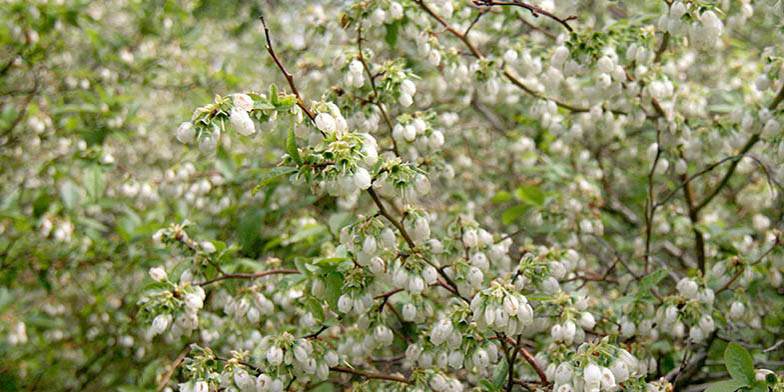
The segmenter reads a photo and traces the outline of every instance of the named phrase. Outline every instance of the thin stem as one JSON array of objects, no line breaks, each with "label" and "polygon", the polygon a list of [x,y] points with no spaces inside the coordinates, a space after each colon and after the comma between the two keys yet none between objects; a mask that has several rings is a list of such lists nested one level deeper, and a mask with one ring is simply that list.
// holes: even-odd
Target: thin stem
[{"label": "thin stem", "polygon": [[657,50],[655,54],[654,63],[659,63],[668,46],[670,38],[670,34],[669,31],[664,33],[661,43]]},{"label": "thin stem", "polygon": [[191,347],[190,342],[176,359],[173,364],[171,368],[160,382],[157,390],[160,392],[165,388],[172,376],[176,370],[191,351]]},{"label": "thin stem", "polygon": [[[534,369],[543,384],[548,385],[549,383],[545,374],[543,370],[539,367],[531,353],[527,351],[524,347],[520,346],[516,346],[516,348],[523,356],[526,360]],[[508,336],[506,339],[508,343],[515,344],[515,342],[510,338]]]},{"label": "thin stem", "polygon": [[[708,205],[721,191],[728,183],[735,171],[740,161],[739,158],[733,161],[722,179],[712,192],[695,207],[696,211],[700,211]],[[741,156],[745,154],[760,140],[760,136],[754,133],[742,148],[739,154]]]},{"label": "thin stem", "polygon": [[260,18],[265,33],[266,43],[267,43],[266,48],[276,64],[283,74],[287,81],[292,91],[296,95],[298,105],[314,123],[315,121],[315,116],[311,110],[306,106],[295,84],[292,74],[289,73],[276,54],[274,50],[271,42],[269,29],[262,14]]},{"label": "thin stem", "polygon": [[676,194],[678,190],[685,187],[688,183],[692,181],[698,177],[708,173],[713,170],[717,167],[729,161],[736,160],[744,157],[744,155],[734,155],[723,159],[710,165],[704,169],[694,174],[683,181],[677,186],[668,194],[658,202],[655,205],[656,208],[660,207],[665,204]]},{"label": "thin stem", "polygon": [[474,0],[473,3],[478,6],[485,6],[489,7],[496,6],[515,6],[523,8],[529,11],[534,17],[538,17],[539,15],[543,15],[559,23],[571,33],[574,29],[567,23],[571,20],[577,19],[577,16],[569,16],[565,18],[559,17],[554,14],[539,7],[519,1],[504,1],[482,0]]},{"label": "thin stem", "polygon": [[316,338],[323,332],[330,327],[324,325],[317,331],[313,333],[302,337],[304,339],[314,339]]},{"label": "thin stem", "polygon": [[[366,190],[375,203],[378,209],[380,214],[396,227],[412,251],[415,251],[416,245],[402,223],[393,217],[388,211],[373,188],[372,186]],[[436,269],[446,283],[442,284],[442,285],[454,294],[468,303],[471,301],[459,295],[459,294],[453,281],[440,269],[431,261],[426,257],[420,253],[421,258],[427,263]]]},{"label": "thin stem", "polygon": [[[701,202],[696,206],[696,210],[699,211],[706,207],[721,191],[727,184],[734,173],[740,161],[735,160],[730,166],[725,175],[713,191]],[[745,155],[760,139],[759,134],[754,134],[749,139],[745,145],[741,149],[738,155]],[[768,109],[772,111],[784,100],[784,84],[782,84],[780,90],[768,106]]]},{"label": "thin stem", "polygon": [[489,8],[484,8],[479,10],[478,14],[463,34],[463,35],[468,36],[471,30],[481,18],[485,13],[489,12],[490,8],[488,7]]},{"label": "thin stem", "polygon": [[519,352],[518,348],[521,346],[522,339],[522,335],[518,335],[516,343],[514,346],[514,350],[509,361],[509,369],[507,387],[507,392],[511,392],[514,384],[514,366],[516,359],[517,355]]},{"label": "thin stem", "polygon": [[385,380],[394,381],[405,384],[410,384],[409,380],[401,376],[397,376],[377,373],[366,372],[354,369],[343,367],[331,367],[330,369],[331,371],[349,374],[355,375],[363,377],[370,379],[378,379]]},{"label": "thin stem", "polygon": [[648,175],[648,193],[646,201],[646,217],[645,215],[646,231],[645,249],[644,260],[644,272],[646,275],[649,271],[650,247],[652,236],[652,229],[655,212],[657,207],[654,201],[653,188],[654,184],[652,180],[662,152],[661,145],[661,130],[657,128],[657,132],[656,136],[657,142],[657,148],[656,155]]},{"label": "thin stem", "polygon": [[284,269],[277,269],[255,273],[239,273],[223,274],[213,279],[199,283],[195,284],[199,286],[204,286],[220,281],[228,279],[254,279],[262,277],[269,275],[280,274],[299,274],[300,272],[296,270]]},{"label": "thin stem", "polygon": [[754,261],[747,265],[743,265],[727,283],[715,292],[717,295],[722,292],[726,290],[741,276],[744,271],[746,267],[753,266],[759,263],[776,248],[782,244],[782,240],[781,235],[778,235],[774,244]]},{"label": "thin stem", "polygon": [[[447,30],[464,43],[474,57],[481,59],[486,58],[471,42],[466,35],[457,30],[445,20],[430,9],[424,2],[424,0],[414,0],[422,9],[437,21]],[[591,109],[587,108],[579,107],[542,96],[526,85],[520,80],[507,68],[503,68],[503,74],[510,82],[535,98],[552,100],[557,106],[575,113],[587,112]],[[626,114],[625,112],[616,110],[609,110],[615,114]]]},{"label": "thin stem", "polygon": [[[689,212],[689,217],[692,224],[692,230],[694,234],[698,268],[704,274],[706,267],[705,240],[703,234],[698,228],[699,222],[699,211],[694,207],[695,199],[693,191],[689,182],[686,181],[688,175],[684,174],[680,178],[686,183],[683,189],[687,207]],[[681,153],[681,158],[685,159],[682,152]]]}]

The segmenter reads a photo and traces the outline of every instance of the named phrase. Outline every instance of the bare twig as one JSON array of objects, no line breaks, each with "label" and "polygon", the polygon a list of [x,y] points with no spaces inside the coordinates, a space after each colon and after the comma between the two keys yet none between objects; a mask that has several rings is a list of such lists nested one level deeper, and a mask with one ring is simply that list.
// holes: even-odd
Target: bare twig
[{"label": "bare twig", "polygon": [[670,34],[669,32],[665,32],[662,38],[661,44],[658,48],[655,53],[654,63],[659,63],[662,57],[662,56],[666,50],[667,49],[670,38]]},{"label": "bare twig", "polygon": [[170,370],[166,374],[159,384],[158,389],[159,392],[163,390],[167,385],[176,370],[191,351],[191,345],[187,344],[185,348],[176,359],[172,365]]},{"label": "bare twig", "polygon": [[490,10],[489,6],[488,8],[483,8],[479,10],[477,15],[475,18],[463,34],[463,35],[468,36],[471,30],[485,13],[486,13]]},{"label": "bare twig", "polygon": [[[474,45],[467,36],[456,29],[440,16],[431,10],[424,2],[424,0],[414,0],[423,10],[433,18],[447,30],[457,38],[464,43],[473,56],[479,59],[484,59],[485,57]],[[591,109],[576,106],[542,96],[526,85],[519,79],[507,68],[503,68],[503,74],[510,82],[535,98],[553,100],[557,106],[575,113],[587,112]],[[625,112],[616,110],[607,109],[615,114],[626,114]]]},{"label": "bare twig", "polygon": [[[541,368],[536,362],[533,356],[523,347],[517,344],[516,347],[526,360],[534,369],[543,384],[548,385],[549,383],[546,376],[544,372]],[[507,337],[507,342],[514,345],[515,343],[511,338]]]},{"label": "bare twig", "polygon": [[294,82],[293,75],[289,73],[276,54],[272,46],[269,29],[262,14],[260,18],[265,34],[267,44],[266,49],[276,64],[283,74],[296,97],[298,106],[304,111],[311,120],[315,122],[315,116],[311,110],[306,106]]},{"label": "bare twig", "polygon": [[518,337],[513,348],[515,349],[511,356],[511,360],[508,360],[509,364],[509,369],[507,387],[507,392],[511,392],[514,384],[514,377],[515,373],[514,370],[514,366],[516,359],[519,350],[518,350],[521,345],[522,335],[518,335]]},{"label": "bare twig", "polygon": [[[739,162],[738,160],[737,160],[732,162],[732,163],[722,179],[713,191],[701,202],[695,207],[699,211],[706,207],[720,192],[727,184],[734,173]],[[749,139],[745,145],[741,149],[738,155],[745,155],[760,139],[759,134],[754,134]],[[768,109],[772,111],[784,100],[784,83],[777,94],[768,106]]]},{"label": "bare twig", "polygon": [[[416,245],[407,231],[404,225],[390,214],[375,191],[372,186],[366,190],[373,200],[379,210],[379,213],[383,216],[396,227],[413,252],[416,250]],[[467,302],[471,301],[459,294],[453,281],[440,269],[430,260],[424,255],[420,254],[420,257],[427,263],[435,268],[442,277],[444,282],[439,282],[446,288],[455,295]]]},{"label": "bare twig", "polygon": [[330,370],[336,372],[344,373],[364,377],[370,379],[379,379],[384,380],[395,381],[400,383],[409,384],[409,380],[404,377],[400,376],[377,373],[366,372],[354,369],[343,367],[331,367]]},{"label": "bare twig", "polygon": [[645,221],[646,229],[644,261],[644,272],[646,275],[649,271],[650,247],[652,236],[653,221],[657,207],[654,200],[653,188],[654,184],[653,179],[657,165],[662,153],[661,144],[661,129],[657,128],[656,132],[657,146],[656,154],[647,177],[648,177],[648,191],[645,205],[646,207]]},{"label": "bare twig", "polygon": [[780,346],[784,345],[784,339],[777,341],[773,346],[772,346],[762,351],[765,353],[770,352],[775,350],[779,348]]},{"label": "bare twig", "polygon": [[483,0],[473,0],[473,3],[478,6],[485,6],[489,7],[496,6],[515,6],[523,8],[529,11],[534,17],[538,17],[539,15],[543,15],[559,23],[571,33],[573,31],[572,27],[568,24],[569,21],[577,19],[577,16],[569,16],[564,18],[559,17],[554,14],[539,7],[519,1],[505,1]]},{"label": "bare twig", "polygon": [[[684,174],[680,177],[685,184],[683,189],[690,220],[692,224],[692,230],[694,235],[697,260],[699,270],[703,273],[705,272],[706,265],[705,242],[703,234],[698,227],[699,223],[699,211],[694,207],[695,200],[693,191],[691,187],[690,182],[686,181],[688,175]],[[681,151],[681,158],[684,159],[683,153]]]},{"label": "bare twig", "polygon": [[201,286],[205,286],[222,280],[229,279],[254,279],[262,277],[269,275],[280,274],[299,274],[300,272],[296,270],[284,269],[275,269],[277,270],[272,270],[255,273],[242,273],[222,274],[215,278],[200,283],[196,283],[196,285]]},{"label": "bare twig", "polygon": [[755,265],[759,263],[769,254],[776,248],[782,244],[782,240],[781,235],[778,235],[774,244],[766,251],[762,254],[750,264],[741,266],[739,269],[728,282],[715,292],[717,295],[722,292],[728,289],[742,274],[746,267]]}]

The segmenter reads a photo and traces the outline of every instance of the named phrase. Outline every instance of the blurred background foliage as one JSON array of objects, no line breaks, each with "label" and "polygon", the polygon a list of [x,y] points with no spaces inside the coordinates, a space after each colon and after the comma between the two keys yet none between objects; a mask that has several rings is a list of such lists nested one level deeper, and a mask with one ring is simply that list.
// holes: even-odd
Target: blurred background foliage
[{"label": "blurred background foliage", "polygon": [[[189,219],[197,220],[231,194],[248,190],[231,188],[237,184],[235,161],[222,148],[217,154],[218,165],[227,182],[225,188],[199,200],[185,200],[167,195],[158,182],[174,175],[186,187],[193,178],[209,176],[215,165],[196,152],[189,152],[176,142],[173,131],[198,105],[243,86],[261,85],[259,71],[266,61],[257,28],[260,8],[293,7],[302,2],[184,1],[161,0],[139,1],[21,1],[5,1],[0,7],[0,247],[0,390],[154,390],[161,359],[181,352],[181,345],[148,344],[133,321],[138,309],[136,294],[150,266],[160,264],[166,253],[154,248],[149,236],[165,224]],[[284,210],[257,203],[243,214],[233,213],[241,204],[222,210],[220,219],[208,220],[199,228],[207,232],[220,226],[222,234],[238,230],[243,253],[255,258],[269,239],[256,235],[263,224],[272,223]],[[170,162],[188,162],[173,167]]]}]

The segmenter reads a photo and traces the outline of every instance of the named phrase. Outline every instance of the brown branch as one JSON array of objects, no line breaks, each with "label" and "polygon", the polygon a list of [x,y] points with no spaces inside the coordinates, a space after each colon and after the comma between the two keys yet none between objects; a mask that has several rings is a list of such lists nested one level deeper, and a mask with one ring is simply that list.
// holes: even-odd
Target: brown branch
[{"label": "brown branch", "polygon": [[306,106],[294,82],[293,75],[289,73],[276,54],[272,46],[269,30],[263,15],[261,15],[260,18],[265,33],[266,43],[267,43],[266,48],[276,64],[283,74],[297,99],[297,104],[307,115],[315,124],[315,116],[311,110]]},{"label": "brown branch", "polygon": [[657,129],[656,133],[657,143],[657,151],[650,170],[648,174],[648,191],[645,205],[646,209],[645,219],[646,229],[645,249],[644,258],[644,272],[646,275],[649,271],[650,247],[652,236],[652,231],[653,221],[657,207],[654,202],[653,185],[653,177],[662,152],[661,145],[661,129]]},{"label": "brown branch", "polygon": [[[699,211],[706,207],[720,192],[727,184],[734,173],[740,161],[734,161],[730,166],[725,175],[713,191],[701,202],[696,207],[697,211]],[[742,147],[740,152],[738,155],[746,154],[760,139],[759,134],[754,134],[749,139],[746,144]],[[784,83],[777,94],[767,108],[772,111],[784,100]]]},{"label": "brown branch", "polygon": [[[414,0],[423,10],[436,20],[446,29],[466,45],[473,56],[479,59],[484,59],[485,57],[471,42],[466,35],[458,31],[449,23],[430,9],[424,2],[424,0]],[[557,106],[568,110],[575,113],[587,112],[591,109],[587,108],[579,107],[552,99],[544,97],[534,91],[520,80],[507,68],[503,68],[503,74],[509,81],[533,97],[540,99],[549,99],[556,103]],[[625,112],[616,110],[609,110],[615,114],[626,114]]]},{"label": "brown branch", "polygon": [[296,270],[286,269],[275,269],[277,270],[272,270],[255,273],[239,273],[223,274],[213,279],[205,281],[206,282],[196,283],[196,285],[201,286],[205,286],[222,280],[231,279],[254,279],[262,277],[269,275],[280,274],[299,274],[300,272]]},{"label": "brown branch", "polygon": [[[531,353],[527,351],[524,347],[520,346],[516,346],[516,347],[526,360],[534,369],[543,384],[548,385],[549,383],[545,374],[543,370],[539,367]],[[507,337],[506,340],[511,344],[516,344],[511,338]]]},{"label": "brown branch", "polygon": [[[737,159],[733,160],[723,178],[710,194],[703,199],[695,208],[698,212],[707,206],[721,191],[727,184],[734,173],[740,161],[741,160]],[[738,155],[742,156],[748,152],[760,139],[759,134],[754,134],[749,139],[745,145],[741,149]]]},{"label": "brown branch", "polygon": [[539,17],[539,15],[544,15],[559,23],[571,33],[573,31],[572,27],[568,24],[569,21],[577,19],[577,16],[572,15],[565,18],[558,17],[554,14],[539,7],[519,1],[504,1],[482,0],[473,0],[473,3],[478,6],[484,6],[488,7],[497,6],[515,6],[523,8],[531,12],[534,17]]},{"label": "brown branch", "polygon": [[331,367],[329,370],[342,373],[350,374],[363,377],[370,379],[377,379],[393,381],[406,384],[410,384],[409,380],[401,376],[390,375],[378,373],[372,373],[344,367]]},{"label": "brown branch", "polygon": [[485,13],[489,12],[491,8],[489,7],[487,8],[480,9],[477,15],[473,21],[471,23],[463,34],[463,35],[468,36],[471,30],[481,18]]},{"label": "brown branch", "polygon": [[472,54],[479,59],[483,59],[484,55],[467,39],[466,35],[458,31],[444,19],[435,13],[425,4],[423,0],[414,0],[418,5],[432,17],[437,20],[440,24],[464,43]]},{"label": "brown branch", "polygon": [[[366,190],[373,200],[379,210],[379,213],[397,228],[412,251],[415,251],[416,245],[402,223],[393,217],[388,211],[373,188],[372,186]],[[458,292],[454,283],[449,277],[430,260],[424,255],[420,253],[420,257],[427,263],[435,268],[443,278],[443,279],[448,285],[444,284],[444,286],[457,296],[467,302],[471,302],[466,298],[462,297]]]},{"label": "brown branch", "polygon": [[[706,267],[705,240],[703,234],[698,228],[699,220],[699,212],[695,207],[695,200],[694,193],[689,182],[687,181],[687,175],[685,173],[680,177],[685,184],[683,189],[689,214],[692,225],[692,230],[694,234],[697,260],[699,270],[704,274]],[[683,153],[681,152],[681,158],[685,160]]]},{"label": "brown branch", "polygon": [[662,56],[666,50],[667,49],[670,38],[670,34],[669,32],[665,32],[662,38],[661,44],[658,48],[655,53],[654,63],[659,63],[661,59]]},{"label": "brown branch", "polygon": [[166,387],[169,381],[176,370],[183,361],[191,351],[191,345],[187,343],[186,347],[180,354],[173,363],[171,368],[160,382],[157,390],[160,392]]},{"label": "brown branch", "polygon": [[687,184],[695,179],[700,176],[710,172],[717,167],[729,161],[738,160],[744,157],[744,155],[734,155],[723,159],[710,165],[704,169],[694,174],[686,179],[677,186],[668,194],[658,202],[655,205],[656,208],[660,207],[668,202],[677,192],[680,188],[684,188]]},{"label": "brown branch", "polygon": [[510,361],[508,359],[509,365],[509,369],[507,387],[507,392],[511,392],[514,384],[514,366],[519,349],[521,345],[522,339],[522,335],[518,335],[517,340],[514,346],[515,351],[512,353]]},{"label": "brown branch", "polygon": [[404,291],[404,289],[400,288],[398,288],[374,297],[374,299],[382,299],[382,301],[380,305],[379,306],[379,312],[383,311],[390,297],[395,294],[399,292]]},{"label": "brown branch", "polygon": [[316,338],[323,332],[330,327],[326,325],[323,325],[319,330],[313,333],[302,337],[302,339],[314,339]]},{"label": "brown branch", "polygon": [[518,16],[518,20],[519,20],[529,28],[532,30],[537,31],[545,35],[551,39],[557,39],[557,35],[554,33],[544,28],[535,25],[526,20],[523,16]]},{"label": "brown branch", "polygon": [[759,263],[769,254],[776,248],[782,244],[782,239],[780,234],[777,235],[775,243],[766,251],[755,260],[751,263],[747,265],[742,265],[739,269],[728,282],[715,292],[716,295],[726,290],[741,276],[744,271],[746,267],[753,266]]}]

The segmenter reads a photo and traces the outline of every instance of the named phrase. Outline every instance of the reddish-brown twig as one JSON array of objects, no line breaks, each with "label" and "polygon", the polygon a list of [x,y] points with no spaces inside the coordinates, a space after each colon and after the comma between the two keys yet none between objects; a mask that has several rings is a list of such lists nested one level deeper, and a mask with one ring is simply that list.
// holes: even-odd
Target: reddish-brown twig
[{"label": "reddish-brown twig", "polygon": [[478,6],[484,6],[488,7],[497,6],[515,6],[523,8],[529,11],[534,17],[538,17],[539,15],[543,15],[559,23],[570,32],[573,32],[572,27],[567,23],[571,20],[577,19],[577,16],[569,16],[565,18],[561,18],[554,14],[539,7],[519,1],[505,1],[483,0],[473,0],[473,3]]}]

